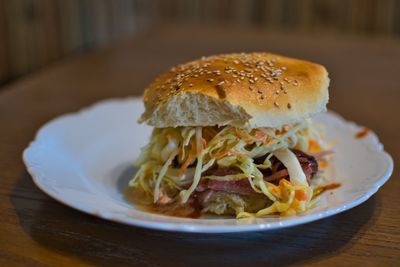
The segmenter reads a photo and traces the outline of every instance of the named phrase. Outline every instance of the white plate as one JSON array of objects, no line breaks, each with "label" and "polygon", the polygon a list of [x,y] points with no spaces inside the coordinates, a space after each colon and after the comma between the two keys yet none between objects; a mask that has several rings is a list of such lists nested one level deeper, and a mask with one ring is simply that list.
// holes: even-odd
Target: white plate
[{"label": "white plate", "polygon": [[62,203],[79,210],[105,219],[132,225],[163,230],[175,231],[211,233],[248,231],[273,229],[297,225],[321,219],[347,210],[364,202],[386,182],[392,173],[393,162],[374,133],[369,133],[365,138],[355,139],[354,134],[362,128],[355,124],[344,120],[333,112],[319,115],[315,120],[324,123],[327,127],[328,138],[337,142],[334,148],[335,153],[333,167],[336,173],[330,172],[331,179],[341,183],[342,187],[323,195],[321,202],[304,215],[289,217],[274,217],[254,219],[214,218],[193,219],[164,216],[141,211],[132,206],[124,197],[124,191],[130,178],[134,172],[131,164],[139,154],[140,148],[147,143],[152,128],[135,122],[143,109],[140,99],[107,100],[77,113],[62,116],[48,123],[40,129],[35,139],[24,152],[23,158],[28,170],[37,186],[46,193]]}]

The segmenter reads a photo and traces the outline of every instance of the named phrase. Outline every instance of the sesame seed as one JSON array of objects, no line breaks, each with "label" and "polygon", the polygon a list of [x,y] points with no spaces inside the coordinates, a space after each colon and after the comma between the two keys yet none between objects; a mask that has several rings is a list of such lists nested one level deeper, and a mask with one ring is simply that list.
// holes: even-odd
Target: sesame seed
[{"label": "sesame seed", "polygon": [[287,88],[286,90],[285,88],[283,92],[285,93],[283,94],[285,94],[289,93],[288,92]]},{"label": "sesame seed", "polygon": [[213,82],[215,80],[211,78],[210,78],[206,80],[209,82]]},{"label": "sesame seed", "polygon": [[274,104],[276,107],[279,107],[279,103],[275,101]]},{"label": "sesame seed", "polygon": [[249,85],[249,90],[252,91],[254,90],[254,87],[250,86]]},{"label": "sesame seed", "polygon": [[216,85],[221,86],[225,83],[225,81],[221,81]]},{"label": "sesame seed", "polygon": [[241,63],[237,60],[232,61],[236,64],[237,64]]},{"label": "sesame seed", "polygon": [[264,95],[261,95],[260,98],[262,101],[264,99]]},{"label": "sesame seed", "polygon": [[281,70],[286,70],[288,68],[284,67],[281,67]]},{"label": "sesame seed", "polygon": [[257,90],[257,93],[262,94],[263,92],[261,90]]},{"label": "sesame seed", "polygon": [[193,87],[193,84],[191,83],[190,82],[189,87]]},{"label": "sesame seed", "polygon": [[289,109],[291,109],[291,104],[289,102],[287,105],[288,110]]},{"label": "sesame seed", "polygon": [[255,82],[254,80],[250,79],[249,78],[249,82],[252,84],[256,83]]},{"label": "sesame seed", "polygon": [[278,96],[280,92],[281,91],[277,90],[275,92]]}]

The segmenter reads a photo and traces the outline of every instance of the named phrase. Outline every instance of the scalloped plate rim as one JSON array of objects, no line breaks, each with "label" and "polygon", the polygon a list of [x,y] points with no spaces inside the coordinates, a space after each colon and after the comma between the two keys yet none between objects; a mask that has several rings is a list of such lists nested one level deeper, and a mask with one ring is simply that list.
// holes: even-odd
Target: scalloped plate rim
[{"label": "scalloped plate rim", "polygon": [[[152,229],[168,231],[208,233],[223,233],[268,230],[290,227],[314,221],[332,216],[350,209],[361,204],[367,200],[378,191],[380,187],[386,183],[392,174],[394,165],[392,157],[384,150],[383,144],[379,142],[377,135],[371,130],[369,134],[374,141],[374,151],[381,154],[385,162],[387,167],[378,178],[375,184],[371,185],[364,195],[347,204],[335,209],[329,209],[316,214],[310,214],[302,216],[294,216],[293,219],[284,221],[279,223],[254,223],[242,225],[204,225],[196,223],[196,219],[180,219],[189,223],[161,222],[136,219],[133,217],[125,217],[121,218],[113,216],[106,212],[99,211],[90,207],[83,205],[72,204],[68,201],[58,197],[57,195],[43,185],[40,180],[42,175],[39,170],[29,159],[29,155],[40,143],[40,139],[43,132],[52,125],[66,119],[78,118],[82,115],[90,113],[100,106],[108,104],[115,104],[128,103],[134,101],[141,101],[141,98],[131,97],[126,98],[116,98],[99,101],[77,111],[61,115],[45,123],[37,132],[34,139],[23,152],[22,158],[25,165],[35,184],[39,189],[58,202],[72,208],[80,211],[103,219],[134,226],[142,227]],[[330,110],[328,113],[343,123],[351,127],[362,128],[356,123],[345,119],[337,113]],[[137,212],[144,212],[138,210]]]}]

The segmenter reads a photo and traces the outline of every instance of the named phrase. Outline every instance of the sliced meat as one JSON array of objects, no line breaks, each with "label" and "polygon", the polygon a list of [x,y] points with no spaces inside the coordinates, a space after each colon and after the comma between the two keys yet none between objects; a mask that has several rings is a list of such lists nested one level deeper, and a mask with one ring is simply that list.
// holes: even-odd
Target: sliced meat
[{"label": "sliced meat", "polygon": [[267,176],[268,175],[264,175],[264,180],[270,182],[278,180],[285,178],[288,178],[289,174],[288,175],[288,171],[285,167],[285,169],[283,169]]},{"label": "sliced meat", "polygon": [[[221,188],[225,184],[227,185],[225,185],[227,189],[232,188],[237,188],[232,190],[239,190],[238,188],[244,185],[242,181],[242,183],[235,184],[236,181],[220,181],[205,179],[203,179],[196,188],[197,193],[198,192],[202,192],[208,189]],[[203,172],[203,176],[221,176],[232,175],[241,173],[240,169],[236,167],[231,167],[229,168],[215,168],[208,170],[204,173]],[[214,190],[225,191],[230,191],[228,190],[220,189],[216,189]],[[248,179],[242,179],[247,181],[247,183],[250,183],[246,180]]]},{"label": "sliced meat", "polygon": [[209,180],[207,184],[208,189],[211,189],[217,191],[222,191],[239,194],[244,195],[248,195],[259,194],[253,190],[248,180],[249,179],[240,179],[242,180],[230,181],[225,181]]},{"label": "sliced meat", "polygon": [[315,157],[314,157],[303,152],[299,150],[294,150],[293,148],[293,153],[295,154],[299,161],[306,176],[309,183],[310,183],[310,181],[315,175],[318,171],[318,163]]},{"label": "sliced meat", "polygon": [[[222,181],[203,179],[195,190],[198,192],[209,192],[206,190],[222,191],[244,195],[251,195],[258,194],[252,188],[248,180],[244,179],[233,181]],[[272,164],[271,169],[265,170],[261,170],[264,176],[264,180],[270,182],[277,182],[283,178],[288,179],[289,177],[288,171],[280,161],[275,156],[270,159]],[[308,182],[314,177],[318,170],[318,163],[314,157],[298,150],[292,150],[298,159],[301,166],[307,178]],[[236,167],[230,168],[214,168],[207,171],[203,176],[219,176],[232,175],[241,173],[240,169]],[[264,162],[265,156],[264,159],[259,158],[255,160],[258,163]]]},{"label": "sliced meat", "polygon": [[233,175],[238,174],[242,172],[239,167],[230,167],[226,168],[216,168],[210,169],[203,173],[203,176],[220,176]]},{"label": "sliced meat", "polygon": [[209,189],[203,192],[198,193],[197,196],[198,200],[200,203],[204,203],[207,202],[216,191]]},{"label": "sliced meat", "polygon": [[[292,151],[296,156],[307,178],[308,182],[314,177],[318,170],[318,165],[317,161],[314,157],[303,152],[298,150],[292,149]],[[289,175],[287,170],[283,164],[275,157],[271,157],[270,161],[272,165],[271,169],[265,170],[260,170],[263,172],[265,180],[271,182],[278,181],[283,178],[288,179]],[[264,162],[265,156],[261,159],[256,159],[260,162]]]},{"label": "sliced meat", "polygon": [[[252,188],[248,180],[249,179],[242,179],[234,181],[220,181],[208,179],[203,179],[197,187],[195,191],[202,192],[209,189],[217,191],[223,191],[240,194],[244,195],[257,194]],[[229,168],[217,168],[209,170],[202,175],[204,176],[220,176],[233,175],[243,173],[240,169],[236,167]]]}]

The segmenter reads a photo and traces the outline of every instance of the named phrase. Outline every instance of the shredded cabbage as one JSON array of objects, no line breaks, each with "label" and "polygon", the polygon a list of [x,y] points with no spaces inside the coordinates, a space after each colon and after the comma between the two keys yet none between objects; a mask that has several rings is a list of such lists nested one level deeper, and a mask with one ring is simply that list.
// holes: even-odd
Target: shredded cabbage
[{"label": "shredded cabbage", "polygon": [[[260,217],[276,213],[283,215],[288,215],[303,212],[315,204],[312,188],[308,185],[306,177],[296,157],[290,149],[295,148],[306,152],[315,149],[326,149],[327,145],[319,130],[311,124],[309,119],[302,122],[277,128],[261,128],[255,129],[237,128],[232,126],[216,127],[195,127],[155,128],[152,134],[150,143],[142,149],[140,156],[134,164],[140,168],[130,182],[129,186],[142,188],[147,194],[152,196],[155,204],[159,202],[160,195],[166,194],[167,190],[163,190],[164,187],[172,188],[176,194],[167,197],[172,198],[178,196],[182,203],[186,203],[202,179],[206,179],[222,181],[231,181],[247,179],[254,191],[267,196],[271,204],[250,213],[246,205],[234,208],[238,218],[247,217]],[[288,170],[290,181],[282,179],[279,185],[266,182],[261,171],[269,169],[272,165],[270,160],[272,156],[276,156]],[[231,168],[234,167],[240,169],[241,173],[221,176],[211,175],[203,175],[203,173],[212,168]],[[255,163],[254,159],[266,156],[262,163]],[[233,204],[232,197],[228,197]],[[217,202],[219,208],[221,203]]]},{"label": "shredded cabbage", "polygon": [[307,180],[305,175],[297,158],[292,151],[291,151],[287,148],[282,148],[280,149],[273,152],[273,153],[284,165],[287,169],[289,174],[291,183],[295,185],[308,185]]},{"label": "shredded cabbage", "polygon": [[169,165],[171,165],[172,161],[176,156],[177,155],[177,151],[175,150],[176,151],[171,151],[171,152],[167,160],[162,167],[160,171],[156,180],[154,191],[154,203],[157,203],[159,196],[160,190],[160,186],[161,182],[165,175],[168,170]]},{"label": "shredded cabbage", "polygon": [[190,196],[197,186],[200,180],[201,176],[202,168],[202,164],[204,155],[204,151],[202,148],[201,139],[202,141],[202,128],[200,127],[196,127],[196,142],[197,158],[197,162],[195,172],[193,179],[193,182],[189,188],[189,189],[180,191],[180,195],[182,203],[186,203]]},{"label": "shredded cabbage", "polygon": [[229,175],[221,176],[202,176],[203,179],[207,179],[219,181],[232,181],[244,179],[247,179],[248,176],[244,173],[240,173],[240,174]]}]

